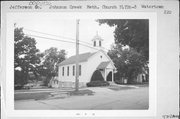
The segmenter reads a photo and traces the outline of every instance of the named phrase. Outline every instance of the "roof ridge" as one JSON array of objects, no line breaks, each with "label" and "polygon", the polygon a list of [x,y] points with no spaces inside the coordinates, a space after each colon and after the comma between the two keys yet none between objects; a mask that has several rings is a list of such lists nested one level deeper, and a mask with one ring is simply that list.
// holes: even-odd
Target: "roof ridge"
[{"label": "roof ridge", "polygon": [[[87,53],[83,53],[79,54],[79,62],[81,62],[88,61],[86,60],[97,52],[90,53],[92,52],[85,52]],[[58,64],[58,66],[66,65],[70,64],[74,64],[75,63],[75,59],[76,55],[74,55],[70,57]]]},{"label": "roof ridge", "polygon": [[[87,52],[85,53],[78,54],[81,55],[90,53],[92,52]],[[77,55],[73,55],[69,57],[68,59],[71,57],[75,56]]]}]

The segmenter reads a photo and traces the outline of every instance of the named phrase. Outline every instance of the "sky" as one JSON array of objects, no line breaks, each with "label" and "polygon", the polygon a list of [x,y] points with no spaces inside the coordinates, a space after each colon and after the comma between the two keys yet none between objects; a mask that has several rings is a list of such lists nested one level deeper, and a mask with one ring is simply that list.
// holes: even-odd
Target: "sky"
[{"label": "sky", "polygon": [[[66,52],[68,57],[75,55],[76,51],[76,47],[75,43],[71,43],[56,41],[43,38],[39,38],[34,36],[38,36],[60,40],[71,41],[75,42],[76,36],[76,19],[57,19],[53,18],[55,19],[42,19],[36,20],[38,19],[33,19],[23,20],[19,19],[15,21],[17,27],[23,27],[24,29],[24,33],[36,39],[37,44],[36,45],[38,49],[42,52],[47,49],[51,47],[57,47],[58,49],[59,50],[64,49]],[[82,44],[84,44],[92,47],[92,40],[94,36],[98,33],[99,36],[103,39],[102,46],[106,48],[106,52],[108,48],[109,50],[114,41],[114,27],[110,27],[106,24],[99,25],[99,23],[93,19],[80,19],[79,26],[79,40],[82,41],[80,44],[79,51],[79,53],[83,53],[92,51],[94,49],[81,45]],[[38,33],[40,32],[50,34],[52,35],[49,35]],[[88,44],[82,43],[86,42],[90,44]],[[39,32],[34,32],[34,31],[38,31]]]}]

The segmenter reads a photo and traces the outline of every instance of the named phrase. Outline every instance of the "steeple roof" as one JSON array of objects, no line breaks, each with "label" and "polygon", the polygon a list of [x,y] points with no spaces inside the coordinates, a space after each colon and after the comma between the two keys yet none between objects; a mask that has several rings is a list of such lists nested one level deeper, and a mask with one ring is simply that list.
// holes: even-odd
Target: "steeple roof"
[{"label": "steeple roof", "polygon": [[92,41],[98,40],[103,41],[103,40],[98,34],[98,32],[95,33],[97,34],[93,37]]}]

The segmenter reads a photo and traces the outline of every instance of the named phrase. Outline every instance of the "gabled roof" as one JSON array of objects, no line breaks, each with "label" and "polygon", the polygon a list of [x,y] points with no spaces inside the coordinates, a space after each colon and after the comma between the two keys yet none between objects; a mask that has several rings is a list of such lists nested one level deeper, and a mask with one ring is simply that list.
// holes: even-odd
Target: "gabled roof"
[{"label": "gabled roof", "polygon": [[[76,61],[76,55],[75,55],[73,56],[72,56],[69,58],[63,61],[59,64],[57,65],[59,66],[71,64],[74,64]],[[89,60],[87,59],[96,53],[97,52],[93,53],[88,52],[88,53],[79,54],[79,62],[83,62]]]},{"label": "gabled roof", "polygon": [[102,50],[98,50],[101,51],[103,54],[104,52],[104,54],[109,60],[114,69],[116,69],[116,67],[115,67],[113,62],[109,56]]},{"label": "gabled roof", "polygon": [[106,61],[108,62],[102,62],[98,65],[97,69],[105,69],[108,65],[110,62],[111,61]]}]

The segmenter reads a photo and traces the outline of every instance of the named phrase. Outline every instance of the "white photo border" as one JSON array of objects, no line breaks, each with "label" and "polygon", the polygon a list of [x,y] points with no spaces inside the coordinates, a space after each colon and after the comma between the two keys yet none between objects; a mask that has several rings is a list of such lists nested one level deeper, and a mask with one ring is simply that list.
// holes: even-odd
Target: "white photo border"
[{"label": "white photo border", "polygon": [[[6,16],[6,40],[5,38],[6,44],[6,66],[6,70],[5,74],[6,78],[6,96],[5,100],[6,104],[6,111],[8,116],[11,117],[46,117],[149,117],[156,116],[157,100],[157,16],[156,12],[15,12],[11,13],[7,13]],[[15,110],[14,107],[14,22],[18,19],[28,20],[28,17],[33,17],[38,15],[42,15],[42,18],[47,17],[45,18],[50,20],[52,15],[55,15],[62,16],[63,19],[149,19],[149,80],[149,109],[147,110]]]}]

